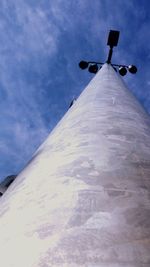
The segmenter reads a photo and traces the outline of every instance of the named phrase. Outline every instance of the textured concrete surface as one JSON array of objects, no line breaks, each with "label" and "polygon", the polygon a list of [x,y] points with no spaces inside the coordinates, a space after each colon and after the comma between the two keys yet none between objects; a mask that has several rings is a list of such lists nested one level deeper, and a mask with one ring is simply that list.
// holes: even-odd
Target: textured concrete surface
[{"label": "textured concrete surface", "polygon": [[27,166],[20,174],[9,188],[0,201],[0,262],[3,267],[135,267],[150,267],[150,119],[138,102],[131,94],[111,66],[105,64],[83,92],[77,101],[69,110],[44,143],[39,148]]}]

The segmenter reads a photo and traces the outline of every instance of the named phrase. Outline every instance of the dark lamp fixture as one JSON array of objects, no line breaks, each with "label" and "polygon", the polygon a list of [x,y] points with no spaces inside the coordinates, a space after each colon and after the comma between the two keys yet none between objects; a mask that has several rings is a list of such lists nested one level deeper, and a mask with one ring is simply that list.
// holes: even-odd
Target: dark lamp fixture
[{"label": "dark lamp fixture", "polygon": [[119,38],[119,36],[120,32],[118,31],[116,31],[110,30],[108,38],[107,45],[111,47],[111,48],[115,46],[117,46]]},{"label": "dark lamp fixture", "polygon": [[79,67],[82,69],[86,69],[88,66],[88,62],[84,61],[82,61],[79,63]]},{"label": "dark lamp fixture", "polygon": [[132,65],[129,65],[128,68],[129,72],[133,74],[134,74],[138,71],[137,70],[136,66]]},{"label": "dark lamp fixture", "polygon": [[125,76],[127,72],[127,69],[125,67],[121,66],[119,68],[119,73],[121,76]]},{"label": "dark lamp fixture", "polygon": [[90,73],[92,73],[96,74],[98,70],[98,68],[97,64],[93,64],[91,65],[90,65],[88,69]]}]

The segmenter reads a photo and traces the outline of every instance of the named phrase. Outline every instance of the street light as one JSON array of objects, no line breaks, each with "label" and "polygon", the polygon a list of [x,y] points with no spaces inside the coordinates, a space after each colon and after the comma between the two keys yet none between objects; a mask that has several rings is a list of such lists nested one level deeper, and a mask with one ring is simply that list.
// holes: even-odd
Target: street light
[{"label": "street light", "polygon": [[121,76],[125,76],[127,72],[127,70],[124,66],[120,66],[119,69],[119,73]]},{"label": "street light", "polygon": [[86,69],[88,66],[88,62],[84,61],[82,61],[79,63],[79,67],[82,69]]},{"label": "street light", "polygon": [[90,73],[95,73],[96,74],[98,70],[98,68],[97,64],[93,64],[91,65],[90,65],[88,69]]},{"label": "street light", "polygon": [[[108,64],[112,65],[116,72],[118,67],[118,71],[121,76],[125,76],[127,72],[127,69],[130,73],[135,74],[137,71],[137,67],[133,65],[125,66],[127,65],[117,64],[111,63],[112,56],[113,52],[113,47],[115,47],[119,44],[118,43],[120,32],[118,31],[110,30],[108,37],[107,44],[110,47],[108,55],[106,62]],[[97,72],[101,67],[104,63],[100,62],[90,61],[82,61],[79,63],[79,67],[84,70],[84,69],[88,68],[89,72],[92,73],[96,74]]]},{"label": "street light", "polygon": [[111,60],[113,52],[113,47],[116,46],[117,46],[119,38],[119,36],[120,32],[118,31],[116,31],[110,30],[108,38],[107,45],[110,46],[109,55],[108,53],[107,63],[110,64],[111,62]]},{"label": "street light", "polygon": [[115,46],[117,46],[119,38],[119,36],[120,32],[118,31],[110,30],[108,38],[107,45],[111,47],[112,48]]},{"label": "street light", "polygon": [[134,74],[138,71],[137,70],[136,66],[132,65],[129,65],[128,68],[129,72],[133,74]]}]

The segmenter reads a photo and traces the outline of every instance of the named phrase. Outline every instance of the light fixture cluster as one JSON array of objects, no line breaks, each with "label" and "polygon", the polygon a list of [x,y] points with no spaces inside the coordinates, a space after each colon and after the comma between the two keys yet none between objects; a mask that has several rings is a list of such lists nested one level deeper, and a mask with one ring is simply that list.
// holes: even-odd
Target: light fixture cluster
[{"label": "light fixture cluster", "polygon": [[[82,61],[79,63],[79,67],[84,70],[88,68],[88,70],[91,74],[92,73],[96,74],[101,67],[102,67],[103,63],[97,62],[92,62]],[[111,64],[115,70],[116,71],[118,71],[121,76],[125,76],[127,74],[127,70],[128,71],[133,74],[134,74],[138,71],[137,70],[136,66],[132,65],[127,66],[123,65]]]},{"label": "light fixture cluster", "polygon": [[85,69],[89,68],[88,69],[88,70],[91,74],[92,73],[96,74],[97,72],[101,67],[99,67],[97,66],[101,63],[91,62],[82,61],[79,63],[79,67],[84,70]]},{"label": "light fixture cluster", "polygon": [[[120,31],[116,31],[110,30],[108,38],[107,45],[110,47],[108,55],[106,62],[108,64],[112,65],[115,71],[118,71],[121,76],[125,76],[127,74],[127,70],[128,71],[133,74],[134,74],[138,71],[137,70],[136,66],[132,65],[127,66],[125,65],[112,64],[111,62],[113,51],[113,47],[116,47],[118,43]],[[92,62],[82,61],[79,63],[79,67],[84,70],[88,68],[88,70],[91,74],[92,73],[96,74],[99,69],[101,68],[104,63],[98,62]]]},{"label": "light fixture cluster", "polygon": [[101,67],[102,66],[99,67],[98,65],[101,65],[103,63],[91,62],[82,61],[79,63],[79,67],[84,70],[85,69],[89,68],[88,69],[88,70],[91,74],[92,73],[96,74],[97,72]]},{"label": "light fixture cluster", "polygon": [[128,70],[131,74],[136,74],[137,70],[137,67],[133,65],[126,66],[122,65],[124,66],[119,66],[118,70],[120,75],[123,76],[125,76],[127,73]]}]

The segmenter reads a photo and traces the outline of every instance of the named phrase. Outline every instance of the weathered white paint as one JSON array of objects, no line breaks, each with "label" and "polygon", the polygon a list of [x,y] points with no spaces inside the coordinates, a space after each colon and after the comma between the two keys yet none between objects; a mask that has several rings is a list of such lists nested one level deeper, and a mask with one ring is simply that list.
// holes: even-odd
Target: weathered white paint
[{"label": "weathered white paint", "polygon": [[139,267],[150,267],[150,121],[148,116],[134,97],[128,90],[110,65],[105,64],[83,92],[79,98],[36,152],[29,164],[20,174],[1,199],[0,220],[0,259],[2,267]]}]

